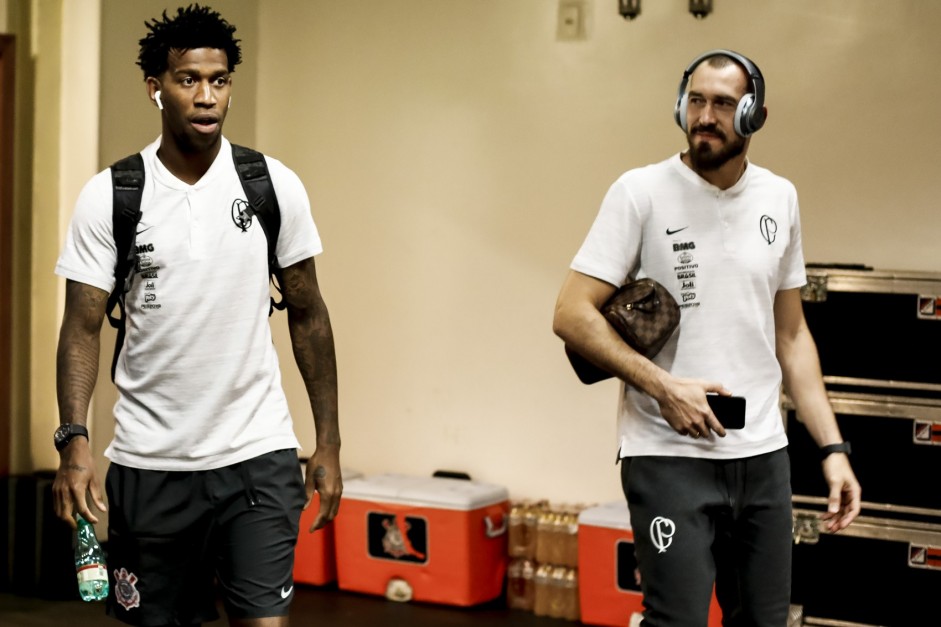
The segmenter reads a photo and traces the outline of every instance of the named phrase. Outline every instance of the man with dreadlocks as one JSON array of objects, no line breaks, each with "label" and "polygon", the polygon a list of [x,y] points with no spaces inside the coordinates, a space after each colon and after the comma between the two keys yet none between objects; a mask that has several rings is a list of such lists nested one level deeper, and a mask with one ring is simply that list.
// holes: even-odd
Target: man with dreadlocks
[{"label": "man with dreadlocks", "polygon": [[[113,373],[117,391],[114,438],[105,452],[111,462],[106,479],[109,519],[109,613],[127,623],[143,625],[194,625],[217,619],[214,582],[218,581],[230,625],[286,626],[293,589],[292,570],[300,514],[317,491],[321,504],[311,532],[335,518],[342,490],[335,353],[330,320],[318,286],[314,257],[323,250],[304,186],[293,172],[276,160],[265,156],[282,221],[275,249],[294,356],[308,392],[316,429],[316,446],[302,478],[295,437],[268,322],[269,302],[267,237],[256,219],[234,208],[246,206],[245,195],[222,127],[231,101],[232,73],[242,57],[234,28],[213,10],[195,4],[148,22],[138,58],[149,97],[161,117],[162,135],[142,151],[144,178],[141,219],[136,228],[136,261],[126,298],[127,334]],[[65,308],[57,356],[57,389],[61,425],[54,440],[61,459],[54,486],[56,514],[74,526],[76,513],[96,523],[86,495],[101,512],[106,510],[85,426],[99,363],[99,333],[114,278],[116,259],[111,171],[105,170],[91,179],[80,194],[56,272],[67,279]]]}]

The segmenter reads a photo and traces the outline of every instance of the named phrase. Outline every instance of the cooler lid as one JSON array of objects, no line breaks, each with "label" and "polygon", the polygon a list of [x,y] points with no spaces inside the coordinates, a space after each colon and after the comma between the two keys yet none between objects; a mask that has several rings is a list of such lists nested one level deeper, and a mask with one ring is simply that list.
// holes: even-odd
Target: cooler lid
[{"label": "cooler lid", "polygon": [[[355,469],[345,467],[341,466],[341,474],[344,481],[351,479],[362,477],[363,473]],[[306,465],[309,460],[309,457],[299,456],[299,462],[302,467],[302,472],[306,472]]]},{"label": "cooler lid", "polygon": [[579,515],[579,525],[588,525],[601,527],[631,530],[630,518],[626,501],[622,499],[617,501],[607,503],[585,509]]},{"label": "cooler lid", "polygon": [[509,496],[506,487],[482,482],[440,477],[422,477],[389,473],[364,477],[344,482],[343,497],[370,501],[454,510],[468,511],[509,500]]}]

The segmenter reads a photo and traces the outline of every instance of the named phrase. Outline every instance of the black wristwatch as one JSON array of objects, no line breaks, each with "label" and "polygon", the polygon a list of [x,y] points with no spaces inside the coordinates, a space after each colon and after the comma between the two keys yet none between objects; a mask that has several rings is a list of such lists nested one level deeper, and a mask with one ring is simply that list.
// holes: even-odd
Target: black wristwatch
[{"label": "black wristwatch", "polygon": [[89,435],[86,427],[76,424],[66,423],[60,425],[56,430],[54,434],[54,444],[57,451],[62,451],[75,436],[82,436],[88,439]]},{"label": "black wristwatch", "polygon": [[844,453],[847,455],[851,454],[851,447],[849,442],[841,442],[839,443],[827,445],[820,448],[820,452],[821,460],[825,460],[831,453]]}]

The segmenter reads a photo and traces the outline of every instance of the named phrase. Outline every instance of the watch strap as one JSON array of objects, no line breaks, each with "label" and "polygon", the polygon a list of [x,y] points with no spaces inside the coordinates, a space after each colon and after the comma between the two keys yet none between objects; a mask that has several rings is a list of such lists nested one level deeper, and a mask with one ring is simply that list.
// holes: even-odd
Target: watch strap
[{"label": "watch strap", "polygon": [[89,432],[85,426],[71,423],[64,423],[58,428],[54,439],[54,443],[57,451],[62,451],[74,437],[82,436],[89,440]]},{"label": "watch strap", "polygon": [[844,441],[844,442],[837,443],[824,446],[819,449],[820,451],[821,460],[826,459],[830,454],[837,453],[843,453],[847,455],[851,455],[851,447],[849,442]]}]

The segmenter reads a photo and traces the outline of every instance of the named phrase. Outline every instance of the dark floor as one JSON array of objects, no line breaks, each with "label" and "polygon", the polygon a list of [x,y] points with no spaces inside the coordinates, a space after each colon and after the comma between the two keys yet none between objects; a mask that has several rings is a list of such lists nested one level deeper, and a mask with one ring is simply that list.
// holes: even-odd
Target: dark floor
[{"label": "dark floor", "polygon": [[[417,603],[399,603],[380,598],[338,591],[335,587],[318,588],[297,586],[291,613],[292,627],[305,627],[309,625],[319,627],[454,627],[490,625],[497,627],[565,627],[579,624],[563,620],[539,617],[524,611],[506,609],[502,601],[469,608],[459,608]],[[70,627],[95,627],[121,624],[105,616],[103,604],[78,601],[53,601],[2,593],[0,597],[0,627],[49,627],[66,625]],[[221,627],[227,624],[223,618],[206,626]]]}]

